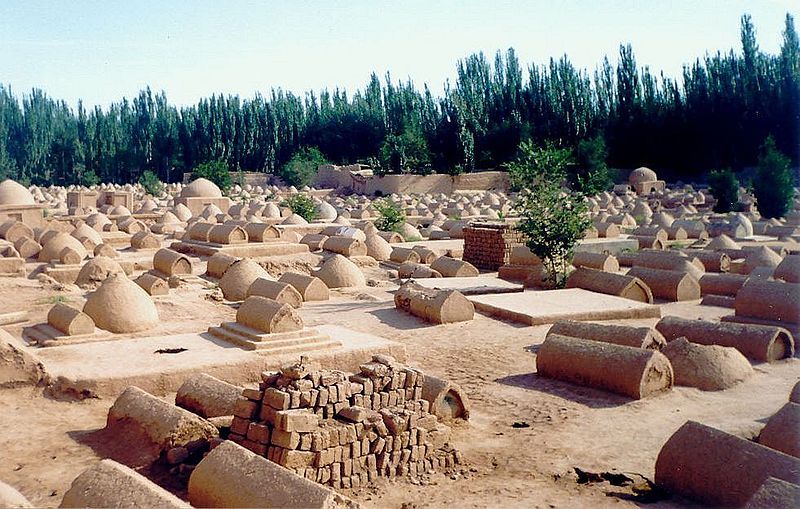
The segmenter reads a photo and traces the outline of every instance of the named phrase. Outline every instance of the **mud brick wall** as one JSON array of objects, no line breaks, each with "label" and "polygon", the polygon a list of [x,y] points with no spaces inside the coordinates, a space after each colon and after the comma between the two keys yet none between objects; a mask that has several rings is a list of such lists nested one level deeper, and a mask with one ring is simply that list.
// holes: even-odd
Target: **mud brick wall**
[{"label": "mud brick wall", "polygon": [[511,252],[514,247],[524,245],[524,236],[509,224],[474,223],[464,228],[464,251],[462,259],[480,269],[489,270],[495,270],[509,262]]},{"label": "mud brick wall", "polygon": [[357,487],[381,476],[391,477],[407,475],[414,476],[435,470],[443,470],[461,462],[460,453],[449,445],[450,429],[429,412],[429,402],[421,397],[424,375],[421,371],[400,365],[388,356],[376,355],[372,361],[362,365],[360,373],[349,375],[339,371],[311,371],[301,364],[282,369],[280,373],[264,374],[258,390],[245,389],[237,404],[229,438],[252,451],[313,481],[339,488]]}]

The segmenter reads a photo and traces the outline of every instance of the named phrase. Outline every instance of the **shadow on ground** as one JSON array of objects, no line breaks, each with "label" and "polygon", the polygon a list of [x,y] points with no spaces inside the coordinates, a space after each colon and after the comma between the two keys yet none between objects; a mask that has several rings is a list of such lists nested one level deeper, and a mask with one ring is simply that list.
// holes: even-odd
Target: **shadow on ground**
[{"label": "shadow on ground", "polygon": [[541,377],[535,373],[525,373],[498,378],[494,381],[502,384],[540,392],[566,399],[591,408],[609,408],[621,406],[634,400],[599,390]]}]

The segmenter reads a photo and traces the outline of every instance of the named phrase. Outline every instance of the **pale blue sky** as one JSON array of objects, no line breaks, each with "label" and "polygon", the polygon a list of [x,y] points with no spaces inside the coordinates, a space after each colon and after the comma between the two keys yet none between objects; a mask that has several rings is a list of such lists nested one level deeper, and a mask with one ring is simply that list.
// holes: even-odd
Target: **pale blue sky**
[{"label": "pale blue sky", "polygon": [[543,62],[566,53],[578,67],[593,69],[606,54],[615,59],[620,43],[632,43],[638,63],[677,77],[683,63],[717,50],[739,49],[739,17],[744,13],[752,14],[761,48],[769,53],[778,51],[786,12],[791,12],[800,24],[800,0],[589,0],[395,1],[369,0],[335,1],[292,1],[60,0],[0,0],[0,83],[10,85],[18,95],[36,87],[74,106],[80,97],[86,105],[108,105],[149,85],[154,90],[165,90],[171,101],[180,105],[193,104],[201,97],[220,92],[248,97],[276,86],[299,93],[338,86],[351,90],[364,86],[373,70],[382,76],[388,69],[396,80],[411,77],[419,85],[426,81],[437,94],[446,79],[454,77],[456,60],[480,49],[492,56],[497,49],[515,48],[523,64]]}]

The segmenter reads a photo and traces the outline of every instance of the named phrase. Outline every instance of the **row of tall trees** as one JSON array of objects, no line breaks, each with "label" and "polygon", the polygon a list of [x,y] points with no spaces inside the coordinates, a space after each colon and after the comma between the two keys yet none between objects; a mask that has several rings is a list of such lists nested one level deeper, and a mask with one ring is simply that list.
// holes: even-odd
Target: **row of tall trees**
[{"label": "row of tall trees", "polygon": [[787,14],[781,50],[777,56],[760,52],[750,16],[741,17],[742,51],[710,54],[685,66],[681,78],[666,77],[638,65],[631,46],[622,46],[616,66],[605,59],[593,73],[576,68],[566,56],[524,69],[512,48],[495,56],[493,63],[481,52],[458,62],[456,81],[447,84],[443,96],[435,97],[425,85],[421,90],[410,81],[397,83],[387,74],[383,82],[374,73],[366,87],[350,95],[340,89],[302,96],[280,90],[248,99],[217,95],[199,100],[197,105],[179,108],[169,103],[165,94],[143,90],[132,100],[124,99],[104,110],[98,107],[88,110],[80,102],[76,110],[36,89],[21,97],[0,84],[0,174],[32,183],[132,182],[145,171],[152,171],[163,181],[174,181],[203,162],[222,160],[233,170],[277,172],[300,151],[316,148],[331,162],[371,161],[383,171],[456,172],[498,167],[513,159],[522,140],[576,147],[583,140],[604,138],[610,165],[618,167],[652,166],[672,178],[691,178],[707,168],[754,166],[761,142],[771,133],[779,149],[797,162],[800,118],[800,46],[792,17]]}]

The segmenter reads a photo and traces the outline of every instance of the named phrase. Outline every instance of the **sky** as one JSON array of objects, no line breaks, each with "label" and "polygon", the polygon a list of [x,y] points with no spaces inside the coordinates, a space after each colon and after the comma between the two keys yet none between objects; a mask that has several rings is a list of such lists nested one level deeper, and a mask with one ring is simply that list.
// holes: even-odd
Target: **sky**
[{"label": "sky", "polygon": [[441,93],[445,80],[454,78],[457,60],[481,50],[489,56],[513,46],[524,67],[566,54],[577,67],[593,70],[606,54],[614,63],[620,43],[631,43],[639,65],[679,78],[682,65],[709,52],[739,50],[739,17],[751,13],[762,51],[777,53],[787,11],[800,23],[800,0],[487,0],[393,0],[310,1],[164,0],[0,0],[0,82],[19,95],[37,87],[74,107],[81,98],[85,106],[107,106],[148,86],[155,91],[164,90],[172,103],[186,106],[214,93],[237,94],[245,98],[279,87],[296,93],[340,87],[350,92],[366,85],[373,70],[382,77],[388,70],[394,81],[411,79],[419,86],[427,82],[434,93]]}]

